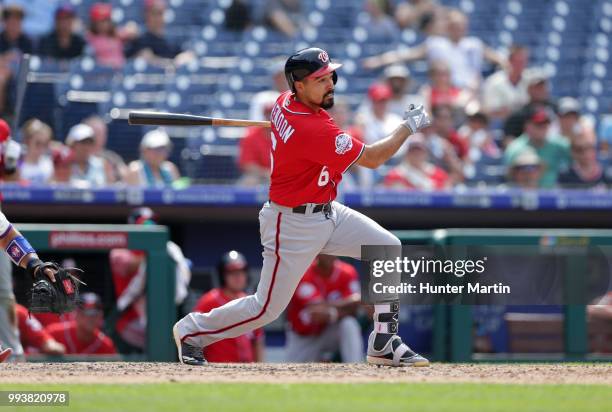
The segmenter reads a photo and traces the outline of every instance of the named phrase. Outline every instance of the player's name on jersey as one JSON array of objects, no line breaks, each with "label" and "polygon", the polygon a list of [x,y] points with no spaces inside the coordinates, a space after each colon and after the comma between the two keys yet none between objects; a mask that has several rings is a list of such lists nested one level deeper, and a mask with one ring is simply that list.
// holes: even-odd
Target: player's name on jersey
[{"label": "player's name on jersey", "polygon": [[398,285],[385,285],[382,283],[374,283],[372,287],[374,294],[397,294],[424,295],[436,295],[474,294],[511,294],[511,287],[500,282],[491,285],[487,285],[476,282],[469,282],[463,285],[441,284],[434,284],[426,282],[418,283],[401,283]]}]

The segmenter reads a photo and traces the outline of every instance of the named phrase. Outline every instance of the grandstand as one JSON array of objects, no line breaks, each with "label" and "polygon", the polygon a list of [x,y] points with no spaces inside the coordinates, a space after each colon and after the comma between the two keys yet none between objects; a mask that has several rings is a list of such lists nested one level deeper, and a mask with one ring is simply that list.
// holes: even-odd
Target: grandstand
[{"label": "grandstand", "polygon": [[[167,37],[195,53],[198,59],[185,66],[160,68],[140,59],[131,60],[119,71],[98,65],[91,56],[85,56],[68,64],[60,64],[52,60],[32,58],[30,81],[21,121],[35,116],[52,125],[57,137],[63,137],[70,127],[89,114],[98,113],[108,119],[110,128],[108,146],[129,161],[138,157],[137,145],[145,130],[127,125],[125,115],[129,109],[143,108],[241,118],[248,118],[249,101],[255,93],[271,87],[267,68],[278,57],[307,45],[316,45],[327,49],[334,58],[344,63],[337,89],[355,109],[364,98],[369,85],[381,75],[381,71],[367,71],[362,68],[361,59],[387,50],[412,46],[424,40],[423,35],[412,29],[403,30],[396,43],[381,43],[368,39],[368,29],[363,25],[365,12],[362,0],[304,0],[301,5],[308,27],[292,40],[260,24],[242,32],[227,31],[224,26],[225,11],[231,4],[231,0],[170,0],[165,17]],[[545,67],[551,74],[553,97],[574,96],[582,103],[583,113],[597,122],[612,110],[612,99],[607,92],[612,85],[612,72],[608,62],[612,48],[610,33],[612,29],[612,2],[604,0],[504,0],[493,2],[485,0],[444,0],[443,5],[459,8],[470,17],[470,34],[477,36],[490,46],[503,51],[516,42],[530,47],[532,64]],[[198,182],[234,182],[239,175],[235,160],[241,130],[196,128],[192,129],[172,129],[170,133],[174,144],[172,159],[180,166],[183,174]],[[118,25],[133,20],[142,25],[142,4],[136,0],[112,0],[113,19]],[[410,66],[415,88],[426,81],[426,65],[418,61]],[[71,0],[81,18],[87,22],[91,0]],[[249,3],[253,11],[261,10],[264,2],[257,0]],[[488,164],[482,168],[499,174]],[[492,67],[485,67],[485,74],[491,72]]]}]

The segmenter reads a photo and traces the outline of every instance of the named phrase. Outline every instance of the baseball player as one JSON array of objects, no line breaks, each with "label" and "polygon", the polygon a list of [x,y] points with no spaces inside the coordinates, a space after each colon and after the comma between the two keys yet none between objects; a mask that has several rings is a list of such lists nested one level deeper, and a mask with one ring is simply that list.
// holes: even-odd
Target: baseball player
[{"label": "baseball player", "polygon": [[[272,166],[269,201],[265,203],[259,214],[261,240],[263,247],[263,264],[260,280],[255,294],[238,299],[207,313],[190,313],[174,325],[173,333],[181,363],[201,366],[207,362],[202,355],[202,348],[222,339],[235,337],[265,325],[278,317],[287,306],[305,271],[317,255],[322,254],[360,258],[362,245],[387,246],[401,254],[401,244],[398,238],[364,215],[334,201],[343,173],[354,164],[373,169],[379,167],[396,153],[411,134],[430,124],[429,118],[422,106],[412,106],[407,110],[405,118],[389,136],[371,144],[364,144],[338,128],[326,110],[334,105],[334,88],[338,77],[336,71],[342,65],[332,62],[326,51],[318,48],[306,48],[290,56],[285,65],[285,74],[291,90],[281,94],[271,112]],[[413,352],[397,335],[399,304],[398,295],[389,295],[386,303],[374,305],[374,330],[368,338],[367,361],[374,364],[396,366],[428,366],[428,360]]]},{"label": "baseball player", "polygon": [[[223,254],[217,266],[220,287],[212,289],[201,297],[193,309],[194,312],[207,312],[224,305],[236,299],[246,296],[244,292],[248,285],[248,263],[245,257],[240,252],[233,250]],[[223,340],[204,347],[204,356],[210,362],[236,363],[249,362],[259,362],[263,361],[264,343],[264,331],[260,328],[243,335]]]},{"label": "baseball player", "polygon": [[360,286],[357,272],[353,266],[329,255],[319,255],[303,276],[287,309],[287,317],[288,323],[286,357],[289,362],[311,362],[327,360],[325,355],[339,351],[342,362],[355,363],[363,360],[363,341],[360,326],[355,316],[361,303]]}]

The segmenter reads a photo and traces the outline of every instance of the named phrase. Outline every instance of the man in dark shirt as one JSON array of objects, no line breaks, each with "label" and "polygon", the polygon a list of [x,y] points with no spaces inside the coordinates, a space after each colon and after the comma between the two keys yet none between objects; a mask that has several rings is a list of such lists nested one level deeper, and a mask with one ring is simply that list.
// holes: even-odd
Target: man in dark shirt
[{"label": "man in dark shirt", "polygon": [[9,5],[4,8],[2,12],[2,18],[4,29],[0,35],[0,54],[4,54],[13,51],[18,51],[22,53],[32,53],[33,47],[32,41],[22,32],[22,24],[25,13],[21,7],[14,5]]},{"label": "man in dark shirt", "polygon": [[183,51],[178,46],[170,44],[164,36],[165,25],[164,16],[166,5],[164,0],[145,0],[145,16],[146,32],[130,43],[126,48],[125,53],[128,58],[149,54],[149,57],[153,57],[173,59]]},{"label": "man in dark shirt", "polygon": [[73,32],[73,26],[75,15],[75,9],[69,4],[59,6],[55,13],[55,27],[53,31],[41,39],[39,47],[39,55],[51,57],[58,59],[70,59],[78,57],[83,53],[85,45],[84,39]]},{"label": "man in dark shirt", "polygon": [[0,34],[0,114],[6,116],[12,114],[12,108],[7,99],[8,84],[12,76],[12,66],[18,63],[22,53],[32,53],[32,41],[22,32],[22,24],[25,13],[21,7],[14,5],[6,5],[2,11],[3,30]]},{"label": "man in dark shirt", "polygon": [[559,183],[562,187],[573,188],[596,188],[605,189],[612,181],[606,173],[605,169],[599,162],[597,158],[596,144],[588,139],[582,138],[571,143],[572,166],[566,172],[561,174],[559,178]]}]

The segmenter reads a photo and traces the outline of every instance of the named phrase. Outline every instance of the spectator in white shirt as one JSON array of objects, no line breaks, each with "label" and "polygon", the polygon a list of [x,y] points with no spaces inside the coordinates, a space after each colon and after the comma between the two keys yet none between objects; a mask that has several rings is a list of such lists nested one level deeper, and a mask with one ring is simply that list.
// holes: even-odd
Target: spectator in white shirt
[{"label": "spectator in white shirt", "polygon": [[506,59],[497,52],[484,44],[478,37],[466,36],[468,24],[468,19],[462,12],[453,9],[447,13],[446,36],[436,35],[430,36],[421,44],[413,48],[404,49],[387,52],[383,54],[367,58],[364,62],[364,67],[373,69],[390,64],[419,60],[436,61],[445,61],[451,69],[451,78],[454,85],[461,88],[479,89],[482,78],[481,73],[484,59],[503,67],[507,65]]},{"label": "spectator in white shirt", "polygon": [[514,111],[517,110],[528,102],[527,85],[523,74],[529,60],[529,51],[525,46],[516,45],[511,47],[509,57],[509,64],[507,70],[500,70],[488,77],[485,81],[483,87],[483,101],[484,109],[489,116],[494,119],[504,119]]},{"label": "spectator in white shirt", "polygon": [[52,139],[52,130],[48,125],[37,119],[31,119],[25,123],[22,129],[22,135],[26,150],[19,168],[20,178],[33,184],[43,184],[52,180],[54,172],[53,162],[49,151],[50,143]]}]

